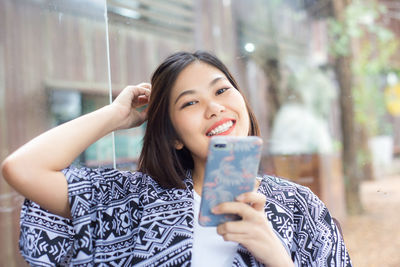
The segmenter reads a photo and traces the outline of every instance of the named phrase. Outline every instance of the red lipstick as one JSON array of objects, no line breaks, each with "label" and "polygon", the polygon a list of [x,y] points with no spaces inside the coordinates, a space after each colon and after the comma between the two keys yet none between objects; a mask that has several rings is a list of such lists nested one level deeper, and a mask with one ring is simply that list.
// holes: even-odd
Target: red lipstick
[{"label": "red lipstick", "polygon": [[232,121],[233,125],[227,130],[223,132],[216,134],[217,135],[226,135],[230,134],[233,130],[236,122],[236,120],[231,118],[225,118],[215,123],[206,131],[206,135],[210,137],[209,135],[211,131],[215,129],[219,126],[225,124],[227,122]]}]

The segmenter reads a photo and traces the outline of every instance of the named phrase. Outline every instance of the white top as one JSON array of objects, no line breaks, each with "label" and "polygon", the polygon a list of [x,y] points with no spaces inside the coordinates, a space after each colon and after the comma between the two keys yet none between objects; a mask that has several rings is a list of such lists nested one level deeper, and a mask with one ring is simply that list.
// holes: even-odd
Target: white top
[{"label": "white top", "polygon": [[217,234],[216,227],[204,227],[199,225],[198,220],[201,198],[193,189],[194,195],[194,237],[192,259],[192,267],[201,267],[205,266],[210,267],[216,266],[217,267],[232,266],[233,259],[236,252],[238,243],[229,241],[224,241],[223,237]]}]

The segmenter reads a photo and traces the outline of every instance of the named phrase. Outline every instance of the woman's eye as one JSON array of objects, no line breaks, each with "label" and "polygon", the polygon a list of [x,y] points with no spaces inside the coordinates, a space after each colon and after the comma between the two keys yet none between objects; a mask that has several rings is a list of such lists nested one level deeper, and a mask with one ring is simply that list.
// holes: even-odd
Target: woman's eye
[{"label": "woman's eye", "polygon": [[181,108],[182,109],[189,106],[193,105],[197,103],[197,101],[191,101],[184,103]]},{"label": "woman's eye", "polygon": [[216,95],[219,95],[223,93],[229,89],[231,88],[220,88],[222,89],[218,89],[216,92]]}]

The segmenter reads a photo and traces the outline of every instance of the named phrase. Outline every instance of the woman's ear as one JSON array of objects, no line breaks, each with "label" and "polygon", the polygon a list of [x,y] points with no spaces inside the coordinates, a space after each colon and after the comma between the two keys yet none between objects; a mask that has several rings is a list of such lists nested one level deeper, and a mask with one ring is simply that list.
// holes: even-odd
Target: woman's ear
[{"label": "woman's ear", "polygon": [[176,139],[174,146],[176,150],[180,150],[183,149],[184,145],[183,143],[177,140]]}]

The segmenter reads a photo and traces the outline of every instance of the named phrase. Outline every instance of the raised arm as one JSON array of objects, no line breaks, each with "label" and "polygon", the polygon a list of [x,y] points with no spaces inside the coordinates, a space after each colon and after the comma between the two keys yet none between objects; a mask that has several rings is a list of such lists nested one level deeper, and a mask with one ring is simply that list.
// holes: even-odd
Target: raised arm
[{"label": "raised arm", "polygon": [[74,159],[90,145],[102,137],[115,130],[140,126],[146,119],[146,110],[140,111],[135,109],[148,103],[150,92],[150,84],[143,83],[136,86],[127,86],[112,103],[102,108],[54,128],[40,135],[21,147],[4,160],[1,167],[3,176],[12,187],[26,198],[30,199],[51,212],[66,217],[70,217],[70,209],[68,201],[68,186],[62,170],[70,165]]}]

